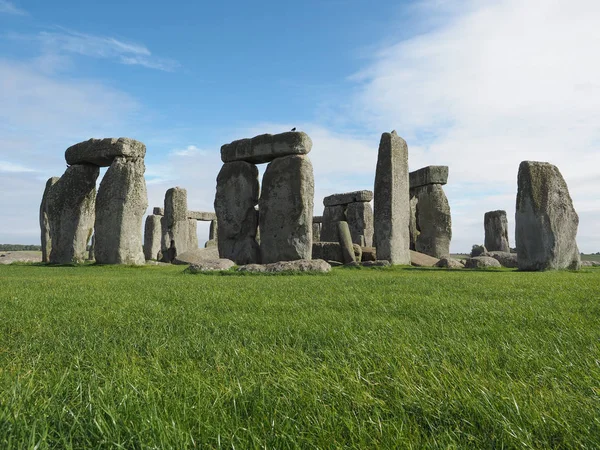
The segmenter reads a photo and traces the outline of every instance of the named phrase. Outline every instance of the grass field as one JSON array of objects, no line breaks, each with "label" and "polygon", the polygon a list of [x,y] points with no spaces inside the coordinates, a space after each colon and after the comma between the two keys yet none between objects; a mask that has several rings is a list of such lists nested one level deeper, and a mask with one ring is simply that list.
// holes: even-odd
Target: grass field
[{"label": "grass field", "polygon": [[418,269],[336,269],[327,275],[259,276],[183,275],[181,267],[59,267],[0,265],[0,448],[425,448],[600,448],[600,269],[592,268],[576,272],[453,271]]}]

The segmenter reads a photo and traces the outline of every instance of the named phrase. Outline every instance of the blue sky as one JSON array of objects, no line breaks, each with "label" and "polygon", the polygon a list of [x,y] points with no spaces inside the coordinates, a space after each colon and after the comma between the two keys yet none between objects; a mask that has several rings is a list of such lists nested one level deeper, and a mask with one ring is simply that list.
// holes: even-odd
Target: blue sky
[{"label": "blue sky", "polygon": [[3,213],[0,229],[1,243],[36,243],[38,239],[37,211],[46,178],[64,172],[64,150],[74,143],[93,137],[128,136],[145,142],[148,149],[146,160],[150,207],[161,205],[165,189],[177,185],[188,189],[190,209],[212,210],[220,145],[235,139],[297,127],[312,136],[316,187],[315,214],[321,214],[324,195],[358,189],[372,189],[379,134],[394,129],[408,141],[410,170],[432,164],[450,165],[450,180],[445,189],[453,212],[453,251],[464,251],[483,240],[483,215],[487,210],[506,209],[513,218],[518,162],[529,159],[556,163],[568,182],[580,220],[578,243],[584,252],[600,251],[600,203],[595,189],[600,179],[600,64],[595,56],[600,45],[600,6],[594,1],[441,0],[387,1],[221,2],[100,2],[0,0],[0,209]]}]

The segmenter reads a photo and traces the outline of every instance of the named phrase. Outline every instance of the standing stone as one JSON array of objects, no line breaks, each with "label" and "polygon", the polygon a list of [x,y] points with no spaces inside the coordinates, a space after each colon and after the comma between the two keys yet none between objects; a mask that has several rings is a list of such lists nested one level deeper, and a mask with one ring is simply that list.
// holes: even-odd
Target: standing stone
[{"label": "standing stone", "polygon": [[508,235],[508,225],[506,211],[500,210],[490,211],[485,213],[484,218],[485,239],[484,244],[488,251],[493,251],[510,252],[510,249]]},{"label": "standing stone", "polygon": [[409,214],[410,216],[408,165],[408,150],[406,142],[393,131],[389,133],[383,133],[381,138],[376,169],[374,192],[374,242],[379,260],[387,260],[394,264],[410,265],[409,240]]},{"label": "standing stone", "polygon": [[[162,260],[165,262],[170,262],[179,254],[183,253],[193,246],[193,242],[190,242],[190,235],[187,205],[187,191],[179,187],[167,189],[165,196],[164,205],[164,215],[161,223],[163,227],[161,245]],[[197,237],[196,239],[196,248],[197,246]]]},{"label": "standing stone", "polygon": [[186,251],[198,249],[199,246],[197,234],[197,219],[188,219],[188,250]]},{"label": "standing stone", "polygon": [[355,261],[353,245],[351,234],[348,223],[344,221],[340,221],[338,224],[338,228],[339,242],[342,250],[343,262],[347,264]]},{"label": "standing stone", "polygon": [[346,221],[346,205],[335,205],[333,206],[326,206],[322,218],[320,238],[321,242],[338,242],[338,232],[337,223],[341,221]]},{"label": "standing stone", "polygon": [[259,191],[258,170],[254,164],[242,161],[224,163],[218,175],[214,205],[219,229],[219,234],[217,242],[220,258],[234,260],[238,265],[260,263],[260,249],[256,241],[258,218],[255,207],[258,202]]},{"label": "standing stone", "polygon": [[307,156],[301,155],[293,155],[275,159],[268,165],[263,177],[262,191],[259,204],[261,239],[260,247],[263,264],[281,261],[289,261],[303,259],[312,259],[312,230],[314,187],[313,166]]},{"label": "standing stone", "polygon": [[579,220],[573,206],[566,182],[556,166],[544,162],[522,161],[519,167],[518,178],[518,189],[516,205],[516,241],[519,270],[527,270],[534,271],[550,269],[579,269],[581,264],[579,251],[576,242],[576,237]]},{"label": "standing stone", "polygon": [[89,246],[88,254],[88,258],[86,258],[90,261],[95,261],[95,235],[96,234],[92,235]]},{"label": "standing stone", "polygon": [[348,204],[346,212],[346,217],[351,234],[353,243],[363,246],[371,247],[373,243],[373,232],[374,228],[373,219],[373,212],[370,203],[366,202],[356,202]]},{"label": "standing stone", "polygon": [[417,226],[417,208],[418,198],[411,189],[410,198],[410,217],[409,226],[410,246],[410,250],[416,251],[416,244],[420,233]]},{"label": "standing stone", "polygon": [[215,219],[210,222],[209,229],[209,240],[217,240],[218,238],[218,223],[216,219]]},{"label": "standing stone", "polygon": [[52,241],[50,231],[50,225],[48,215],[48,203],[49,191],[60,178],[58,177],[53,177],[47,180],[40,207],[40,214],[39,219],[40,223],[41,235],[42,262],[46,263],[49,261],[49,257],[52,245]]},{"label": "standing stone", "polygon": [[146,185],[144,177],[145,167],[143,158],[131,159],[124,157],[116,157],[104,176],[100,185],[96,202],[95,239],[95,254],[96,262],[102,264],[144,264],[145,260],[143,251],[142,220],[148,205]]},{"label": "standing stone", "polygon": [[417,199],[416,206],[416,224],[419,235],[416,240],[415,251],[437,258],[441,258],[449,255],[449,251],[452,234],[450,207],[446,196],[440,184],[430,184],[413,189]]},{"label": "standing stone", "polygon": [[319,223],[315,223],[314,220],[312,226],[313,242],[317,242],[321,241],[321,237],[320,239],[321,233],[321,224]]},{"label": "standing stone", "polygon": [[146,260],[155,260],[162,259],[158,256],[161,251],[161,216],[157,215],[148,215],[146,219],[144,230],[144,256]]},{"label": "standing stone", "polygon": [[67,264],[83,262],[86,258],[86,246],[92,234],[94,223],[94,209],[96,197],[96,180],[99,174],[99,167],[91,164],[70,165],[63,175],[52,187],[49,191],[47,206],[48,216],[52,246],[49,259],[50,263],[57,264]]}]

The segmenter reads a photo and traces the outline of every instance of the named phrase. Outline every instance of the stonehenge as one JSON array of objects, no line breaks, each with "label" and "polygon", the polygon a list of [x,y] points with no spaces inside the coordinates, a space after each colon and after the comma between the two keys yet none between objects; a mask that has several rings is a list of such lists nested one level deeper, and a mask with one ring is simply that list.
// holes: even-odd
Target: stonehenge
[{"label": "stonehenge", "polygon": [[452,235],[450,207],[442,186],[447,183],[448,173],[448,166],[427,166],[409,174],[410,186],[410,223],[409,228],[411,249],[437,258],[441,258],[449,255],[450,243]]},{"label": "stonehenge", "polygon": [[339,240],[338,228],[338,222],[344,221],[348,223],[353,243],[363,246],[372,246],[373,240],[373,213],[370,202],[373,198],[373,192],[368,190],[363,190],[345,193],[335,194],[325,197],[323,202],[325,207],[322,219],[322,226],[320,234],[320,240],[326,242],[336,242]]},{"label": "stonehenge", "polygon": [[406,142],[393,131],[389,133],[383,133],[381,137],[376,168],[374,188],[374,245],[377,250],[377,257],[381,260],[387,260],[392,264],[410,265],[410,241],[409,230],[410,212],[408,162],[408,148]]},{"label": "stonehenge", "polygon": [[510,252],[508,233],[508,224],[506,211],[502,210],[497,210],[495,211],[490,211],[485,213],[484,218],[484,228],[485,232],[484,245],[488,251]]},{"label": "stonehenge", "polygon": [[[221,157],[223,165],[218,175],[214,205],[219,231],[217,243],[220,257],[230,259],[241,265],[305,259],[311,259],[312,247],[314,181],[312,165],[307,155],[312,147],[312,141],[306,133],[293,131],[274,135],[264,134],[248,139],[237,140],[221,146]],[[263,177],[260,195],[257,164],[269,163]]]},{"label": "stonehenge", "polygon": [[534,271],[553,269],[579,269],[581,265],[579,252],[576,240],[579,218],[573,206],[566,182],[557,167],[546,162],[524,161],[519,165],[515,221],[515,234],[518,266],[519,270]]},{"label": "stonehenge", "polygon": [[41,240],[42,262],[48,263],[51,250],[52,242],[50,232],[50,226],[48,214],[48,196],[51,188],[59,179],[59,177],[52,177],[47,180],[45,189],[42,197],[42,201],[40,207],[40,214],[39,218],[41,231]]}]

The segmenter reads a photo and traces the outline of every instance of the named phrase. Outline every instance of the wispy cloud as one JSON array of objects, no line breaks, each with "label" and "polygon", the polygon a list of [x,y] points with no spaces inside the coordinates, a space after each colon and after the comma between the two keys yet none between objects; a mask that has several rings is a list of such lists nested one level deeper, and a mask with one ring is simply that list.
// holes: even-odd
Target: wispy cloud
[{"label": "wispy cloud", "polygon": [[7,0],[0,0],[0,14],[2,13],[16,15],[27,15],[26,11],[16,6],[11,2]]},{"label": "wispy cloud", "polygon": [[38,170],[27,167],[23,165],[0,160],[0,173],[21,173],[34,172],[38,172]]},{"label": "wispy cloud", "polygon": [[171,151],[171,154],[175,156],[184,157],[194,156],[197,155],[204,156],[208,153],[194,145],[188,145],[186,148],[182,149],[176,149]]}]

